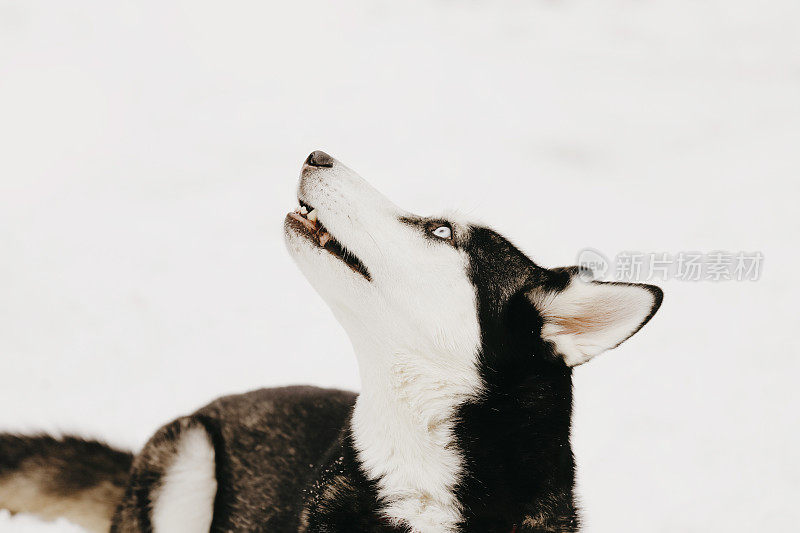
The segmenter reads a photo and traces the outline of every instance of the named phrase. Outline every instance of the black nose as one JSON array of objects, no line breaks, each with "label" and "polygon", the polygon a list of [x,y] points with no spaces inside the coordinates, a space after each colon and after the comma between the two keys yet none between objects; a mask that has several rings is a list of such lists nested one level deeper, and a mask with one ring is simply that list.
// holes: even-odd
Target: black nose
[{"label": "black nose", "polygon": [[313,152],[309,155],[305,161],[305,164],[316,167],[322,167],[329,168],[333,166],[334,160],[331,156],[326,153],[318,150]]}]

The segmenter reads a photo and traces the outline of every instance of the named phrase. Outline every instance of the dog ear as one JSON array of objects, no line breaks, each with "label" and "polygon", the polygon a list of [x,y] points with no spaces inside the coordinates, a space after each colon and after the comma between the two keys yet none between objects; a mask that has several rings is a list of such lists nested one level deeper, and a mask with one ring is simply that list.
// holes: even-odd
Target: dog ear
[{"label": "dog ear", "polygon": [[659,308],[663,298],[663,291],[655,285],[593,281],[586,271],[574,266],[551,271],[556,279],[560,280],[557,287],[538,287],[529,291],[528,295],[542,318],[541,338],[552,343],[558,355],[563,357],[568,366],[575,366],[584,363],[603,352],[616,347],[629,338],[645,325]]}]

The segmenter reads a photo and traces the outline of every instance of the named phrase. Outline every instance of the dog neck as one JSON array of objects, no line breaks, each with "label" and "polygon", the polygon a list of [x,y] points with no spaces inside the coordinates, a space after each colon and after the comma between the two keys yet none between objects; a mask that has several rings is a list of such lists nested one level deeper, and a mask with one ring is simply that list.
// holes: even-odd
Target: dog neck
[{"label": "dog neck", "polygon": [[570,444],[571,390],[571,377],[568,371],[543,376],[541,372],[519,367],[514,372],[500,371],[485,377],[484,390],[479,400],[466,402],[458,409],[455,435],[470,471],[459,488],[462,508],[470,510],[465,522],[464,531],[484,531],[509,530],[516,525],[520,531],[558,531],[564,533],[578,530],[578,519],[573,496],[575,466]]},{"label": "dog neck", "polygon": [[573,501],[574,465],[569,444],[569,421],[571,409],[571,386],[568,374],[562,387],[523,379],[500,383],[481,379],[477,368],[462,362],[475,360],[474,356],[455,358],[450,354],[423,354],[392,350],[380,351],[378,346],[366,343],[357,347],[363,390],[356,403],[351,428],[358,461],[369,479],[375,482],[384,514],[397,525],[407,525],[416,533],[460,531],[467,523],[471,529],[507,524],[508,528],[557,524],[561,531],[572,531],[577,524]]},{"label": "dog neck", "polygon": [[375,482],[383,505],[382,512],[391,520],[411,527],[412,531],[420,533],[434,532],[445,533],[457,531],[462,519],[462,509],[455,492],[464,472],[464,459],[454,440],[455,413],[459,406],[480,392],[480,378],[472,363],[473,357],[454,358],[452,354],[422,354],[383,348],[371,343],[355,344],[361,374],[362,392],[357,401],[352,420],[352,432],[358,458],[366,475]]}]

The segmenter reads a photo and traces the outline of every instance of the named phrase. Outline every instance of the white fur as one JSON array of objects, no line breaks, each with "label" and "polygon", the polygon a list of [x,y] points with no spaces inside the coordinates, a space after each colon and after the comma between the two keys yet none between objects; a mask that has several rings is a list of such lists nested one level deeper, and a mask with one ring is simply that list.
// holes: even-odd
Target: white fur
[{"label": "white fur", "polygon": [[[462,513],[453,491],[463,471],[463,456],[453,444],[453,410],[468,397],[481,393],[481,383],[476,366],[480,340],[475,291],[467,275],[467,260],[464,254],[444,241],[424,237],[420,229],[399,220],[408,213],[399,209],[338,160],[331,169],[304,168],[298,196],[317,209],[318,217],[334,237],[363,261],[372,277],[370,282],[348,268],[342,261],[288,229],[286,243],[304,273],[331,308],[351,339],[359,364],[363,389],[356,406],[352,426],[359,457],[369,477],[377,481],[380,494],[386,501],[383,513],[394,521],[408,525],[417,533],[445,533],[454,531]],[[460,226],[455,224],[453,230],[457,238]]]},{"label": "white fur", "polygon": [[[353,428],[360,459],[370,478],[377,480],[381,495],[388,503],[383,510],[387,517],[402,521],[416,532],[454,532],[462,512],[453,491],[460,478],[463,467],[460,451],[453,445],[453,414],[456,407],[481,390],[480,380],[473,360],[443,349],[418,352],[382,351],[388,349],[368,342],[356,342],[360,360],[372,358],[370,362],[361,365],[363,373],[369,373],[354,413]],[[472,332],[465,326],[463,334],[473,336]]]},{"label": "white fur", "polygon": [[534,300],[544,319],[541,337],[554,343],[557,351],[562,355],[569,366],[575,366],[586,362],[595,356],[618,345],[634,333],[651,313],[655,300],[651,291],[636,285],[583,281],[576,275],[563,291],[549,294]]},{"label": "white fur", "polygon": [[215,471],[215,455],[213,446],[206,431],[200,427],[192,427],[181,434],[176,455],[172,463],[168,468],[154,502],[152,514],[153,529],[157,533],[197,533],[209,531],[213,516],[213,508],[217,487]]}]

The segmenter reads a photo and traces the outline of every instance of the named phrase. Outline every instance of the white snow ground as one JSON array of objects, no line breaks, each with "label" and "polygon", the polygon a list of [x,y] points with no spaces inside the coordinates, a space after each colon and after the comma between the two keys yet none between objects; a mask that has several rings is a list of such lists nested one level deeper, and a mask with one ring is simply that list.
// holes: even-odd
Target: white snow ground
[{"label": "white snow ground", "polygon": [[[159,425],[226,393],[296,382],[355,388],[358,374],[344,335],[282,249],[283,214],[294,206],[294,188],[301,161],[310,150],[322,148],[358,170],[400,204],[424,214],[455,206],[502,229],[546,267],[574,263],[578,251],[587,245],[604,251],[762,251],[766,259],[759,282],[666,282],[663,309],[639,337],[576,371],[575,449],[587,532],[791,532],[800,522],[800,438],[798,434],[797,203],[800,162],[800,2],[731,0],[543,1],[136,2],[1,0],[0,13],[0,429],[78,432],[137,449]],[[71,526],[0,514],[0,532],[77,531]]]}]

